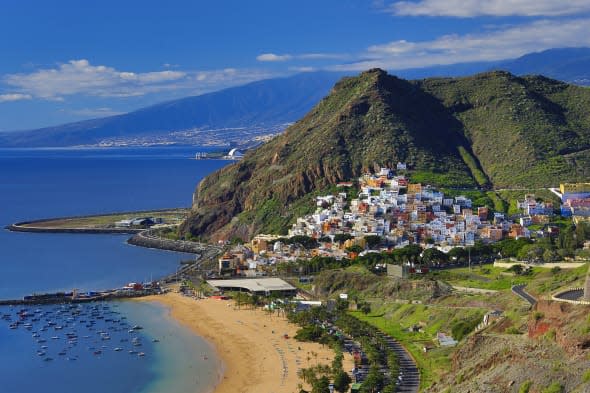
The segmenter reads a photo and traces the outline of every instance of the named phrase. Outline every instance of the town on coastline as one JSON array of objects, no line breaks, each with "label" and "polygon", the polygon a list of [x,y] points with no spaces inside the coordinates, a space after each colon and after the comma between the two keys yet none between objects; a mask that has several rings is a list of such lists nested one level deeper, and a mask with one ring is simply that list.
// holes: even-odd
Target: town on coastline
[{"label": "town on coastline", "polygon": [[[561,206],[555,206],[553,201],[536,198],[534,194],[525,194],[523,199],[516,201],[517,212],[511,215],[495,211],[489,206],[477,205],[458,190],[451,190],[451,196],[432,186],[410,182],[405,175],[406,164],[398,162],[396,172],[389,168],[383,168],[376,174],[365,174],[355,181],[338,183],[337,192],[315,197],[316,209],[314,213],[296,219],[287,235],[259,234],[246,244],[240,244],[227,251],[218,261],[218,275],[228,277],[233,275],[251,277],[266,275],[277,266],[311,258],[353,259],[371,254],[388,256],[387,263],[405,263],[407,273],[427,272],[428,268],[467,263],[472,259],[481,262],[491,262],[498,259],[536,263],[575,259],[576,255],[542,247],[550,241],[566,245],[575,237],[567,223],[582,225],[590,224],[590,183],[561,184],[559,191],[552,189],[561,201]],[[518,254],[503,253],[490,246],[507,240],[518,241],[521,247]],[[582,241],[578,257],[590,254],[590,241]]]}]

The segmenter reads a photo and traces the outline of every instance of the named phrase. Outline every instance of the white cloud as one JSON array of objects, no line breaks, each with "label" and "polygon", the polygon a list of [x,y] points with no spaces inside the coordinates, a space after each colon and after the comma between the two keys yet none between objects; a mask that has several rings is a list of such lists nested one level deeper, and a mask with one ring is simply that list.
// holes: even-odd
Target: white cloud
[{"label": "white cloud", "polygon": [[122,114],[126,112],[117,111],[107,107],[101,107],[99,108],[85,108],[69,110],[62,110],[63,112],[67,112],[75,115],[88,118],[89,117],[99,117],[112,116]]},{"label": "white cloud", "polygon": [[293,67],[289,67],[289,70],[292,71],[301,73],[306,72],[312,72],[317,71],[317,69],[313,67],[307,66],[295,66]]},{"label": "white cloud", "polygon": [[403,69],[436,65],[444,65],[464,62],[483,61],[490,61],[515,58],[528,53],[559,47],[573,47],[590,46],[590,18],[580,18],[568,20],[541,20],[518,26],[513,25],[476,34],[456,35],[445,35],[429,41],[395,41],[385,44],[370,46],[363,55],[363,60],[355,62],[329,67],[335,70],[363,70],[375,67],[390,69]]},{"label": "white cloud", "polygon": [[7,102],[11,102],[24,100],[28,100],[32,99],[32,96],[28,94],[16,93],[9,93],[7,94],[0,94],[0,103]]},{"label": "white cloud", "polygon": [[292,56],[288,54],[279,55],[271,53],[266,53],[260,55],[256,57],[257,60],[261,62],[278,62],[287,61],[292,59]]},{"label": "white cloud", "polygon": [[260,55],[256,57],[257,60],[263,62],[281,62],[293,60],[343,60],[351,57],[347,54],[337,53],[306,53],[297,55],[287,54],[279,55],[271,53],[266,53]]},{"label": "white cloud", "polygon": [[3,78],[4,84],[18,89],[22,92],[39,98],[52,99],[75,94],[87,94],[95,96],[112,97],[139,95],[168,88],[168,84],[164,85],[163,83],[182,79],[187,74],[176,71],[166,71],[139,73],[119,71],[111,67],[101,65],[95,66],[90,64],[88,60],[80,59],[61,64],[57,68],[47,69],[42,69],[26,74],[10,74]]},{"label": "white cloud", "polygon": [[109,66],[99,65],[92,65],[88,60],[80,59],[60,64],[53,68],[39,69],[29,73],[10,74],[3,77],[1,81],[15,93],[3,95],[1,101],[37,98],[48,100],[61,101],[67,96],[80,95],[99,97],[114,97],[119,98],[140,96],[152,93],[171,92],[177,91],[181,94],[199,94],[270,77],[275,74],[262,70],[253,70],[228,68],[219,70],[197,71],[182,71],[170,70],[146,72],[121,71]]},{"label": "white cloud", "polygon": [[575,15],[590,12],[590,1],[585,0],[466,0],[422,0],[417,2],[411,1],[401,1],[393,3],[388,9],[395,15],[404,16],[440,16],[463,17],[492,16],[554,16]]}]

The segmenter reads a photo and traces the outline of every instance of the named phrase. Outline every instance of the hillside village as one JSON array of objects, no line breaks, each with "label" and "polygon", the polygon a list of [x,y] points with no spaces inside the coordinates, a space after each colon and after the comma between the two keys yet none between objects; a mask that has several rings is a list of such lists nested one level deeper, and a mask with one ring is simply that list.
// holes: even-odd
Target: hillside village
[{"label": "hillside village", "polygon": [[489,206],[475,206],[472,200],[464,195],[450,196],[432,186],[410,182],[406,175],[407,165],[399,162],[395,171],[389,168],[382,168],[375,174],[364,174],[355,182],[338,183],[339,192],[315,197],[316,209],[314,213],[297,219],[288,232],[288,236],[270,235],[257,235],[249,244],[239,245],[219,258],[219,274],[253,276],[265,274],[269,267],[281,263],[320,256],[338,259],[351,258],[373,252],[390,251],[415,244],[424,249],[434,249],[446,253],[455,248],[473,247],[476,243],[490,244],[506,239],[557,237],[561,228],[550,224],[556,213],[567,218],[572,217],[575,223],[590,220],[590,184],[561,184],[562,207],[554,206],[551,201],[542,201],[529,194],[517,202],[518,214],[509,217],[501,212],[494,212]]}]

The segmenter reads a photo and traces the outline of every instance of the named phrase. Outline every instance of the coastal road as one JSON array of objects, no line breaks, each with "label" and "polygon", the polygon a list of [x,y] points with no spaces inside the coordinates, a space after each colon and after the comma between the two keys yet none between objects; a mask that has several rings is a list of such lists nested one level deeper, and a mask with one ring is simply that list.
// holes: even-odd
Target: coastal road
[{"label": "coastal road", "polygon": [[562,293],[557,296],[556,297],[560,299],[570,300],[575,301],[584,300],[584,290],[582,289],[575,289],[573,290],[567,291]]},{"label": "coastal road", "polygon": [[512,292],[527,302],[532,306],[534,306],[537,302],[537,300],[531,295],[524,290],[525,285],[527,284],[518,284],[520,285],[516,285],[512,286]]},{"label": "coastal road", "polygon": [[414,360],[402,345],[398,341],[386,334],[380,333],[381,337],[385,342],[388,348],[394,352],[398,358],[399,368],[399,375],[398,379],[399,383],[396,390],[397,392],[412,393],[416,393],[419,391],[420,381],[420,375],[419,370]]}]

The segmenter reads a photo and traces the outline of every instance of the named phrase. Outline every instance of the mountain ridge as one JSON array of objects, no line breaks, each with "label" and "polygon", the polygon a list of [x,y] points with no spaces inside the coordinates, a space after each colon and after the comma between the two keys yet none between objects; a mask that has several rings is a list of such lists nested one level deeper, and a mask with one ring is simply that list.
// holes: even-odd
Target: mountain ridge
[{"label": "mountain ridge", "polygon": [[[284,124],[296,121],[312,108],[314,104],[327,94],[334,83],[345,74],[324,71],[300,74],[289,77],[264,80],[195,97],[187,97],[150,106],[125,114],[77,122],[34,130],[0,133],[0,147],[55,147],[81,145],[96,145],[104,141],[122,140],[123,144],[145,145],[162,143],[197,144],[203,139],[213,139],[214,143],[237,142],[241,136],[226,132],[225,128],[234,127],[253,129],[252,134],[276,133],[284,128]],[[590,84],[590,48],[562,48],[527,54],[516,59],[491,62],[460,63],[446,66],[436,66],[396,71],[397,75],[406,79],[419,79],[435,77],[458,77],[491,70],[504,69],[516,74],[543,74],[552,78],[580,84]],[[193,129],[193,135],[179,137],[171,134]],[[211,130],[204,134],[200,130]]]},{"label": "mountain ridge", "polygon": [[129,113],[34,130],[0,133],[0,146],[9,147],[47,147],[97,144],[101,141],[124,137],[159,136],[175,132],[193,129],[240,127],[254,128],[258,126],[270,128],[297,120],[316,102],[327,93],[340,74],[319,72],[298,74],[290,77],[264,80],[203,95],[182,98],[153,105]]},{"label": "mountain ridge", "polygon": [[199,185],[195,193],[192,215],[180,229],[185,234],[226,238],[237,235],[246,238],[263,231],[281,231],[300,214],[308,212],[312,194],[331,188],[338,182],[354,179],[364,172],[377,170],[381,166],[394,167],[398,161],[405,162],[423,179],[434,185],[470,187],[543,186],[589,178],[590,174],[590,90],[541,77],[518,77],[503,71],[494,71],[461,78],[436,78],[414,81],[408,81],[389,75],[384,70],[372,69],[354,77],[346,77],[337,82],[331,92],[300,120],[269,142],[246,155],[244,159],[206,177]]}]

